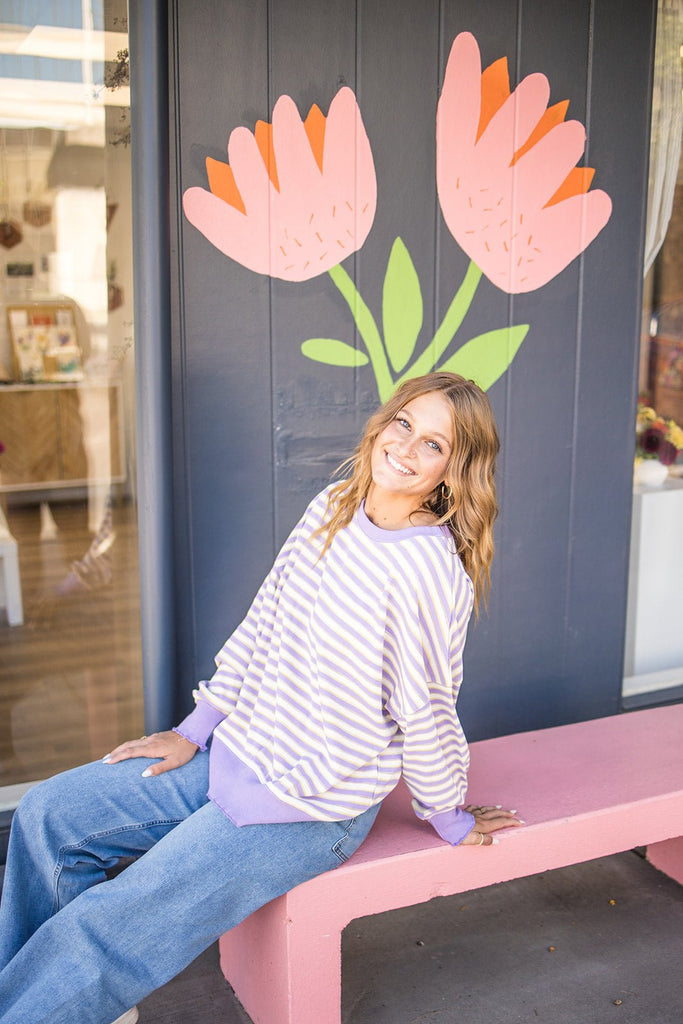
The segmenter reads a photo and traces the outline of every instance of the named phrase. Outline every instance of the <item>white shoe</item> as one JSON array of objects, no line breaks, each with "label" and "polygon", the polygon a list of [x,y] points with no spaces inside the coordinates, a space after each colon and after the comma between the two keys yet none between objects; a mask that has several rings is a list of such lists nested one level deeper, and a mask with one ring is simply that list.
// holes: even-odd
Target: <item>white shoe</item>
[{"label": "white shoe", "polygon": [[133,1007],[117,1018],[112,1024],[137,1024],[139,1017],[137,1007]]}]

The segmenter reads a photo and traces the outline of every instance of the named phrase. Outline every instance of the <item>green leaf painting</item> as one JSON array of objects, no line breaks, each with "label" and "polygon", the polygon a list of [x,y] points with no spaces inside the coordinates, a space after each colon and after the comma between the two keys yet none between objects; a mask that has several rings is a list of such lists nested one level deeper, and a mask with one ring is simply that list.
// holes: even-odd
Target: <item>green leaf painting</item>
[{"label": "green leaf painting", "polygon": [[368,356],[347,343],[336,339],[318,338],[306,340],[301,346],[303,355],[318,362],[340,367],[359,367],[368,363]]},{"label": "green leaf painting", "polygon": [[528,332],[529,325],[519,325],[511,328],[502,328],[479,335],[466,342],[452,357],[439,367],[440,370],[457,373],[466,378],[474,380],[483,390],[488,390],[507,370]]},{"label": "green leaf painting", "polygon": [[407,248],[400,237],[397,237],[392,247],[384,280],[382,313],[385,345],[392,368],[398,372],[403,370],[413,353],[423,321],[423,300],[418,276]]},{"label": "green leaf painting", "polygon": [[417,271],[405,242],[398,236],[392,246],[384,276],[382,306],[382,331],[348,272],[339,264],[327,271],[351,311],[362,347],[357,349],[339,339],[311,338],[302,345],[303,355],[315,361],[339,367],[359,367],[370,363],[380,400],[386,401],[398,385],[411,378],[437,370],[456,373],[473,380],[485,391],[506,372],[528,332],[529,324],[497,328],[472,338],[453,351],[453,343],[468,313],[482,277],[482,270],[471,260],[461,283],[430,340],[418,345],[424,314],[422,292]]}]

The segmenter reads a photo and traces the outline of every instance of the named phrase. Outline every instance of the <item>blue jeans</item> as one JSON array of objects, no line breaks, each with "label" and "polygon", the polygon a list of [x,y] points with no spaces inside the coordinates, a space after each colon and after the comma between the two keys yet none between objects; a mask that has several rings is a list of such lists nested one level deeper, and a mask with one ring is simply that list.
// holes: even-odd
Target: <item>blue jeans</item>
[{"label": "blue jeans", "polygon": [[[208,753],[198,753],[186,766],[143,780],[140,773],[151,761],[139,758],[108,766],[98,762],[68,771],[35,787],[26,794],[14,816],[0,912],[0,1019],[5,1024],[107,1024],[175,975],[221,935],[259,907],[293,887],[344,862],[362,843],[375,819],[379,804],[354,819],[337,822],[309,821],[236,827],[206,796],[208,785]],[[106,870],[128,856],[139,858],[115,877],[106,879]]]}]

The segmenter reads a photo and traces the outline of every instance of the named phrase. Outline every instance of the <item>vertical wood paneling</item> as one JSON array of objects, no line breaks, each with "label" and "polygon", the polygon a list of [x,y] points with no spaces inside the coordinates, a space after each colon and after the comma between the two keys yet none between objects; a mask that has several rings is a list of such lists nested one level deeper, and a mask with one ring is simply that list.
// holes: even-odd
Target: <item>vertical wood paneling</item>
[{"label": "vertical wood paneling", "polygon": [[409,0],[394,7],[389,19],[384,0],[364,0],[359,44],[359,93],[373,145],[378,178],[378,211],[374,229],[360,256],[363,272],[362,287],[367,300],[375,311],[381,327],[382,285],[390,251],[396,237],[400,236],[411,254],[423,291],[425,319],[417,351],[432,337],[434,326],[435,228],[435,151],[434,128],[438,83],[439,10],[436,0]]},{"label": "vertical wood paneling", "polygon": [[[273,559],[272,421],[268,281],[220,255],[181,215],[179,247],[182,331],[176,339],[175,399],[177,503],[189,513],[178,541],[180,558],[190,557],[188,578],[179,581],[179,628],[185,631],[182,647],[188,687],[212,670],[212,657],[240,616],[246,612],[255,589]],[[227,160],[227,140],[232,129],[241,124],[251,127],[268,113],[268,13],[266,0],[250,0],[249,4],[203,2],[179,4],[177,24],[177,104],[178,162],[177,203],[187,187],[206,184],[205,156]],[[194,608],[188,607],[188,597],[194,597]]]},{"label": "vertical wood paneling", "polygon": [[[506,324],[530,323],[530,331],[510,370],[489,392],[504,442],[499,475],[501,510],[490,614],[470,630],[461,710],[471,739],[611,712],[617,708],[621,677],[631,485],[632,427],[654,0],[642,0],[626,19],[617,0],[518,0],[474,4],[460,0],[346,0],[323,5],[315,0],[178,0],[176,87],[179,177],[176,202],[185,187],[205,183],[204,156],[221,157],[231,128],[270,119],[273,103],[282,92],[293,96],[303,117],[315,101],[325,111],[342,83],[355,88],[379,174],[376,223],[361,252],[344,264],[380,322],[382,282],[392,241],[401,234],[415,261],[425,299],[424,345],[465,275],[468,261],[442,221],[435,190],[434,124],[438,94],[451,44],[458,32],[472,30],[480,45],[483,67],[506,54],[513,88],[527,73],[543,72],[551,83],[551,103],[569,99],[569,115],[589,126],[588,164],[596,168],[594,187],[606,188],[615,203],[611,221],[582,257],[538,291],[511,298],[483,278],[456,343]],[[177,497],[186,559],[178,592],[195,594],[196,612],[181,645],[199,674],[209,671],[211,655],[243,613],[274,553],[304,507],[355,441],[376,399],[370,368],[353,371],[315,364],[301,356],[301,342],[316,335],[356,342],[351,314],[327,275],[299,284],[268,280],[225,258],[181,217],[178,241],[180,319],[176,331]]]},{"label": "vertical wood paneling", "polygon": [[[510,520],[507,513],[508,492],[513,491],[516,475],[509,472],[510,454],[505,440],[509,432],[508,423],[511,369],[489,392],[501,436],[502,446],[497,469],[497,487],[502,513],[496,528],[496,556],[492,568],[492,584],[488,614],[483,613],[478,623],[471,625],[465,653],[465,669],[468,682],[475,684],[464,687],[459,702],[459,711],[470,736],[496,732],[505,717],[501,712],[509,677],[509,665],[515,654],[509,648],[511,604],[519,600],[514,583],[506,572],[508,544],[514,544],[514,532],[508,537]],[[507,0],[495,0],[490,4],[456,4],[443,0],[440,84],[453,40],[462,31],[472,31],[479,44],[483,68],[503,56],[507,56],[511,87],[517,82],[517,35],[519,16],[518,3]],[[509,297],[482,277],[473,306],[464,323],[461,333],[464,339],[513,322]],[[440,311],[444,312],[467,267],[467,259],[452,238],[439,214],[439,240],[438,290]],[[521,352],[513,368],[517,376],[523,369]]]},{"label": "vertical wood paneling", "polygon": [[[279,548],[312,496],[329,482],[331,472],[346,454],[347,439],[358,431],[355,378],[349,370],[335,371],[302,357],[301,344],[310,337],[332,337],[353,343],[354,333],[352,318],[326,273],[305,283],[293,283],[273,279],[270,285],[270,327],[272,343],[274,442],[275,543]],[[346,84],[356,92],[356,0],[341,0],[333,5],[322,5],[314,0],[278,0],[272,4],[270,105],[285,93],[293,98],[303,119],[315,102],[326,116],[331,102],[339,89]]]},{"label": "vertical wood paneling", "polygon": [[[601,168],[614,203],[613,219],[585,256],[581,311],[581,350],[577,384],[576,453],[573,481],[564,681],[559,712],[565,720],[608,714],[620,707],[632,490],[632,468],[638,346],[632,341],[639,336],[642,281],[642,248],[649,140],[651,55],[654,47],[654,10],[646,2],[633,5],[626,20],[618,0],[602,0],[593,4],[593,60],[591,69],[590,164]],[[624,75],[624,56],[628,54],[628,73]],[[610,455],[600,450],[606,441]]]},{"label": "vertical wood paneling", "polygon": [[[524,346],[504,381],[507,401],[503,441],[505,455],[500,534],[500,594],[503,602],[499,657],[498,692],[488,699],[496,708],[496,720],[481,726],[485,730],[507,731],[509,722],[518,728],[541,725],[552,718],[563,688],[560,652],[564,645],[564,604],[567,579],[567,545],[571,488],[572,446],[580,269],[579,259],[541,289],[509,300],[511,321],[531,324]],[[520,5],[515,49],[519,60],[514,83],[531,73],[544,73],[550,82],[550,104],[569,99],[568,117],[586,121],[586,62],[590,4],[583,0],[568,7],[525,3]]]}]

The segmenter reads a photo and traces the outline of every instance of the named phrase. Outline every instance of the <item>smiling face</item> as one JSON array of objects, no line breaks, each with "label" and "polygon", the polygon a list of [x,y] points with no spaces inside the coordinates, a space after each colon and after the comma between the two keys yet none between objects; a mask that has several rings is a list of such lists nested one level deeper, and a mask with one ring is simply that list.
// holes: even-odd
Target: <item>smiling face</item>
[{"label": "smiling face", "polygon": [[424,500],[444,479],[454,442],[451,405],[441,392],[435,391],[424,394],[410,401],[400,409],[396,416],[379,434],[372,449],[371,462],[373,489],[402,498],[414,498],[414,507],[418,509]]}]

